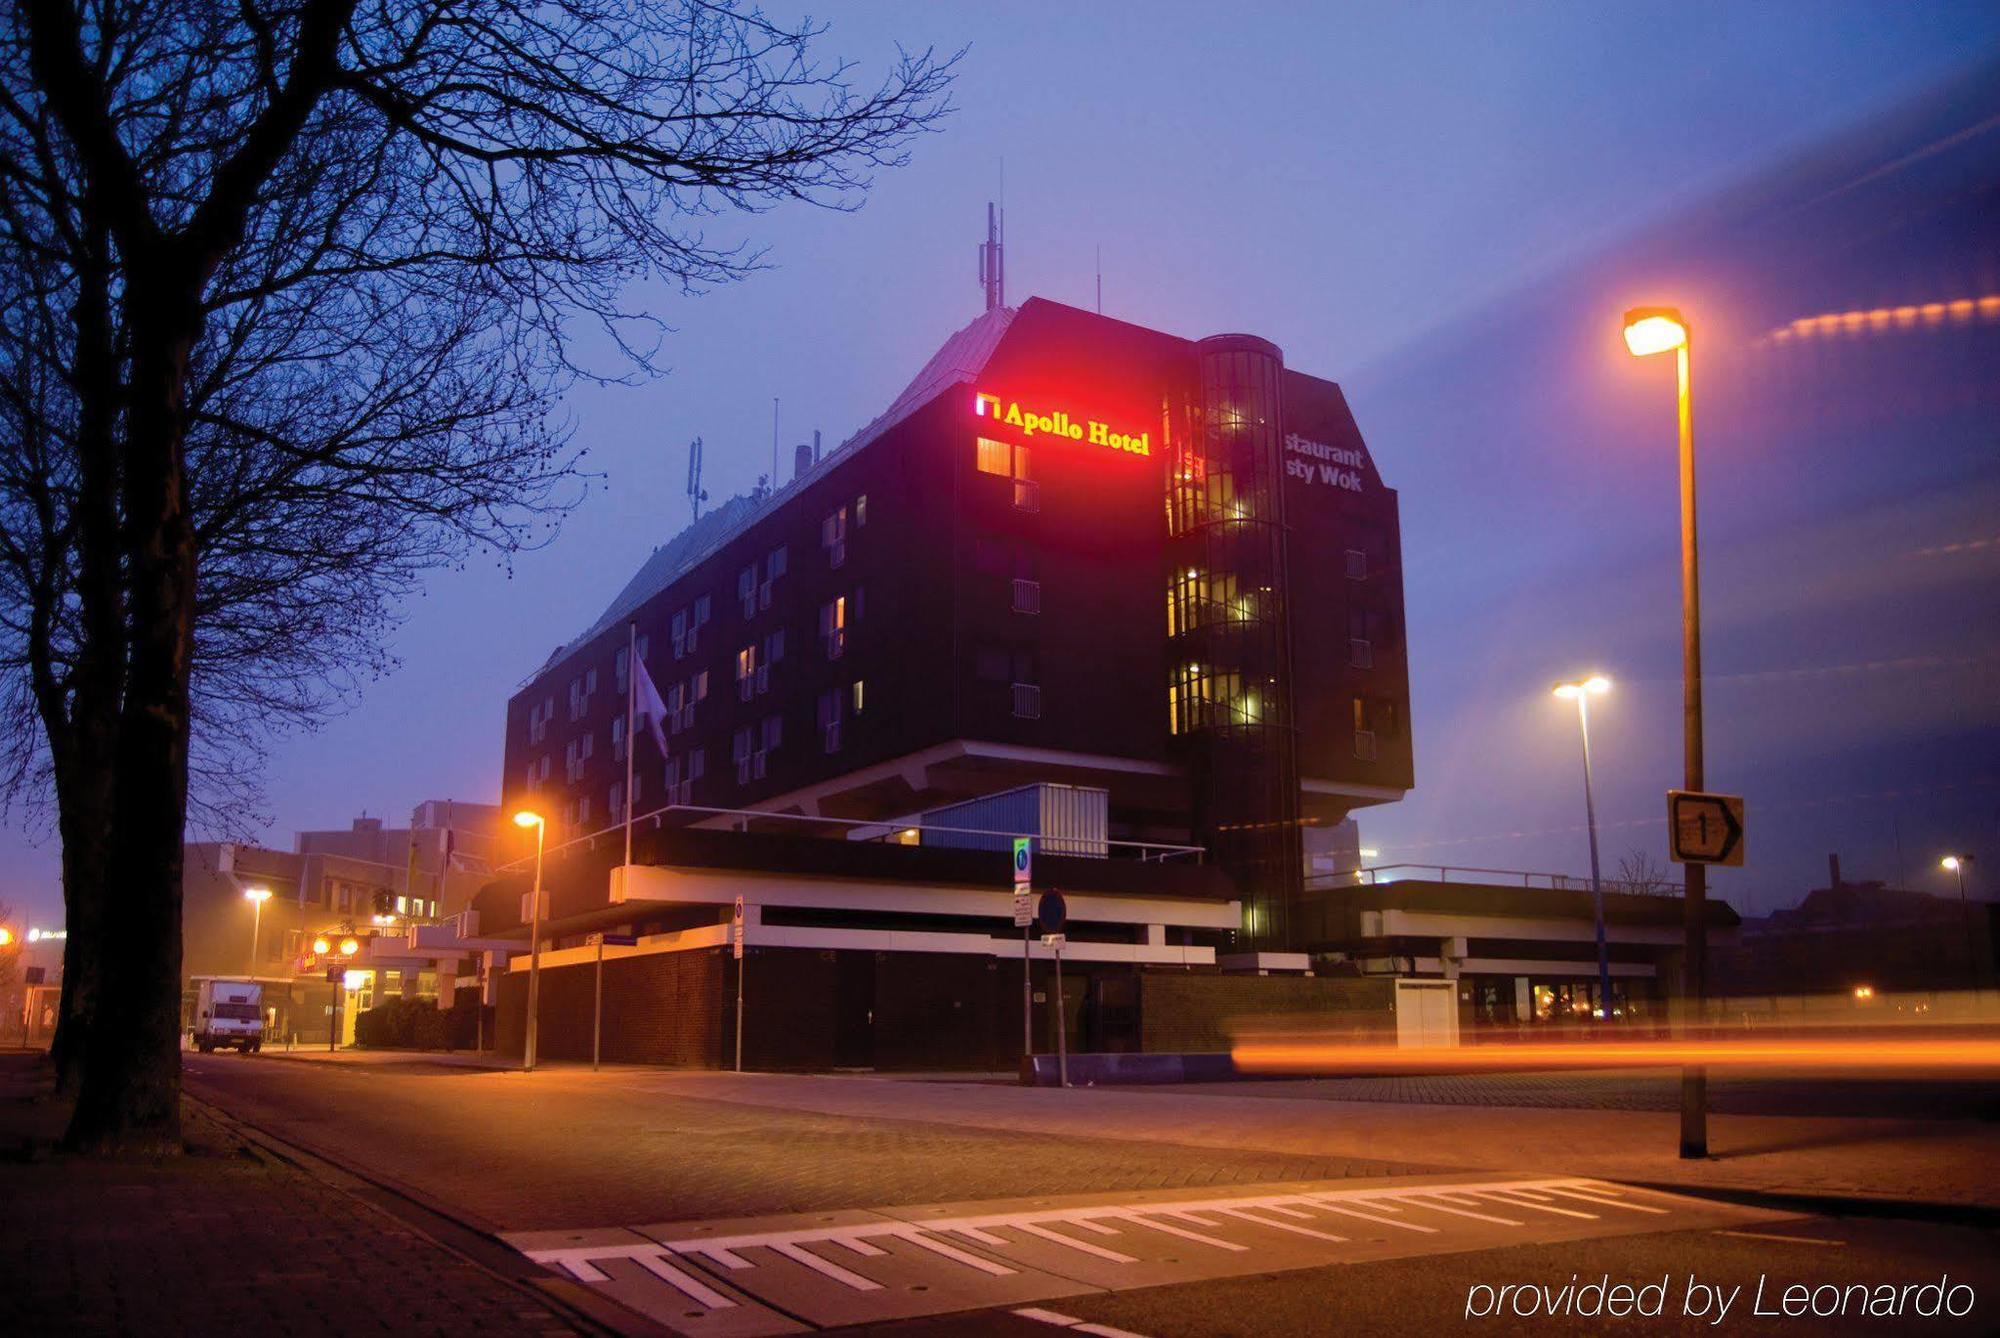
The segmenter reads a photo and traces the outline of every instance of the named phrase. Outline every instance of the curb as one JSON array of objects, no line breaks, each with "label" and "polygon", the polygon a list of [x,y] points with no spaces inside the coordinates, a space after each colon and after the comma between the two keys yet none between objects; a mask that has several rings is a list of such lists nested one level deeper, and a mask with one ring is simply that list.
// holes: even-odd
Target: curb
[{"label": "curb", "polygon": [[[247,1145],[255,1155],[268,1156],[378,1212],[507,1287],[524,1295],[582,1332],[626,1338],[670,1338],[673,1333],[573,1282],[539,1268],[483,1225],[468,1220],[391,1181],[385,1180],[294,1140],[276,1134],[184,1089],[182,1097]],[[343,1177],[367,1187],[372,1195],[342,1182]],[[502,1261],[519,1266],[519,1272],[500,1266]],[[444,1237],[460,1236],[458,1244]]]},{"label": "curb", "polygon": [[1605,1175],[1596,1177],[1609,1182],[1688,1197],[1811,1215],[1911,1220],[1989,1230],[2000,1229],[2000,1206],[1848,1194],[1829,1194],[1806,1191],[1710,1186]]}]

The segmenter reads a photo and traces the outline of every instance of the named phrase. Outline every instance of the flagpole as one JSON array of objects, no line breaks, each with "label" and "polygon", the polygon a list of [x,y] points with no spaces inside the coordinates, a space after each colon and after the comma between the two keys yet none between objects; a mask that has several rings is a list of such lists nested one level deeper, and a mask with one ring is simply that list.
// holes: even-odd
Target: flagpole
[{"label": "flagpole", "polygon": [[639,671],[636,647],[636,620],[628,622],[628,644],[627,677],[628,697],[625,736],[626,758],[626,773],[624,791],[624,865],[629,867],[632,862],[633,816],[635,809],[633,790],[636,738],[634,733],[635,715],[636,681]]}]

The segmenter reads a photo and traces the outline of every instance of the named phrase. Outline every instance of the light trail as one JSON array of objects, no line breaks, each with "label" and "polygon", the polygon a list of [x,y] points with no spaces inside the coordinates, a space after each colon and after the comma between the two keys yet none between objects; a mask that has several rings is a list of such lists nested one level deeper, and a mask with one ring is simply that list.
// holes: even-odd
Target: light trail
[{"label": "light trail", "polygon": [[1542,1069],[1602,1070],[1700,1065],[1713,1069],[1779,1069],[1791,1071],[2000,1076],[2000,1037],[1836,1036],[1545,1042],[1499,1042],[1448,1047],[1402,1047],[1292,1036],[1241,1039],[1231,1052],[1238,1069],[1248,1073],[1310,1075],[1400,1072],[1436,1073]]}]

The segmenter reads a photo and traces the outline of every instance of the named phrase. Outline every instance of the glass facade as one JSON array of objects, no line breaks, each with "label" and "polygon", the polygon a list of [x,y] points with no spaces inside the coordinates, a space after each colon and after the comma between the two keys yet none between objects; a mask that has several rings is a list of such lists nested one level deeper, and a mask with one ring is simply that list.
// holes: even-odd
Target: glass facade
[{"label": "glass facade", "polygon": [[1252,948],[1289,948],[1291,914],[1302,887],[1298,771],[1289,675],[1290,635],[1285,585],[1282,357],[1276,347],[1252,336],[1226,335],[1202,341],[1197,348],[1195,387],[1178,431],[1171,415],[1163,433],[1168,447],[1167,513],[1171,567],[1167,595],[1169,728],[1186,750],[1195,781],[1194,814],[1199,838],[1236,879],[1245,899],[1245,931]]}]

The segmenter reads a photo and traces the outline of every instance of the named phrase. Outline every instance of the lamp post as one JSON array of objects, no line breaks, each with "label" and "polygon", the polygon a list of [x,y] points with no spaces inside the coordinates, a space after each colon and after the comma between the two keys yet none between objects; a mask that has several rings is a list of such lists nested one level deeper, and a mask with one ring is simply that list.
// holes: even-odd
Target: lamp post
[{"label": "lamp post", "polygon": [[254,980],[259,951],[261,930],[261,911],[263,903],[269,900],[272,894],[269,888],[261,886],[254,886],[244,889],[243,896],[253,904],[253,933],[251,941],[249,976]]},{"label": "lamp post", "polygon": [[1969,980],[1976,992],[1978,972],[1973,935],[1965,884],[1965,867],[1973,861],[1973,856],[1948,854],[1939,862],[1942,868],[1955,874],[1961,905],[1962,924],[1965,936]]},{"label": "lamp post", "polygon": [[[1678,308],[1644,307],[1625,312],[1623,337],[1632,356],[1643,357],[1670,351],[1676,353],[1679,486],[1681,533],[1684,763],[1684,788],[1692,792],[1704,790],[1697,521],[1691,401],[1691,330]],[[1706,984],[1706,868],[1702,863],[1684,863],[1684,966],[1682,1027],[1703,1016]],[[1705,1067],[1689,1064],[1682,1072],[1680,1155],[1684,1160],[1707,1156]]]},{"label": "lamp post", "polygon": [[516,825],[524,828],[533,827],[536,833],[536,858],[531,900],[530,966],[526,1018],[523,1072],[533,1072],[537,1057],[539,942],[539,924],[541,916],[543,862],[546,823],[542,815],[524,809],[513,816]]},{"label": "lamp post", "polygon": [[1588,727],[1588,698],[1610,691],[1611,683],[1604,675],[1594,674],[1582,680],[1557,684],[1553,691],[1557,698],[1576,700],[1582,745],[1583,769],[1591,881],[1594,906],[1600,1006],[1602,1017],[1608,1022],[1613,1016],[1608,965],[1605,910],[1601,878],[1598,837],[1594,809],[1591,754]]}]

